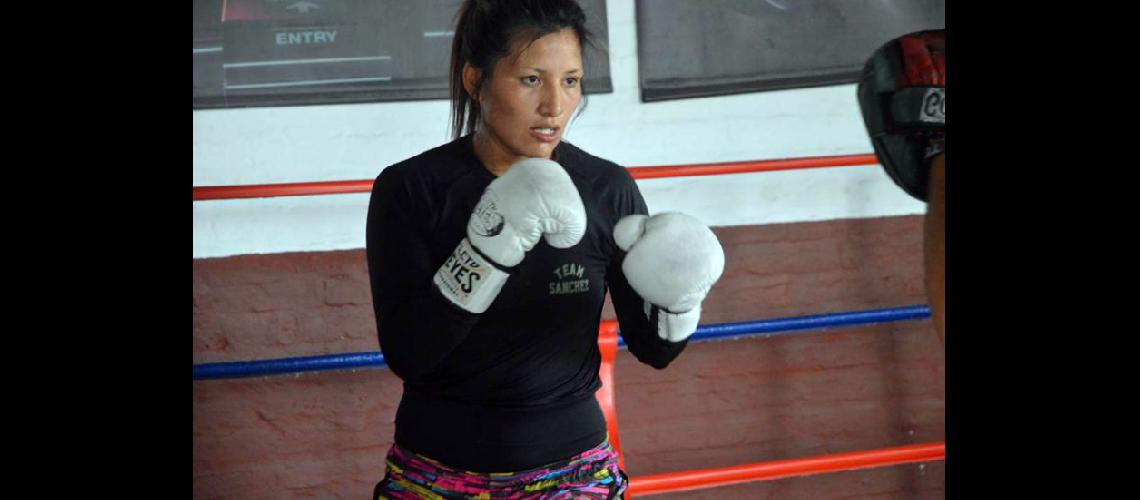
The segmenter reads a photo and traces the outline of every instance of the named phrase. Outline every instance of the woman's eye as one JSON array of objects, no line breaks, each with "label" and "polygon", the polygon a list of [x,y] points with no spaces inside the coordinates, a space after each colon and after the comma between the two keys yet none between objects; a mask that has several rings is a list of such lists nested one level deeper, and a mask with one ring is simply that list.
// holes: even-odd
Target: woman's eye
[{"label": "woman's eye", "polygon": [[534,85],[538,83],[540,79],[536,76],[528,76],[521,79],[524,84],[530,85]]}]

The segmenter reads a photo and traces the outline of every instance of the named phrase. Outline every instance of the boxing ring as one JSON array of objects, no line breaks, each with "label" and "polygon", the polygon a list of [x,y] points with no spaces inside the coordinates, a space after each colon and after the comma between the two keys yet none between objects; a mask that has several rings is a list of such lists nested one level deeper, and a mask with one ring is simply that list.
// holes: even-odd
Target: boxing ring
[{"label": "boxing ring", "polygon": [[[891,466],[912,463],[945,460],[945,442],[938,441],[917,444],[712,468],[630,477],[628,496],[647,495],[710,488],[741,483]],[[931,315],[927,305],[908,305],[898,307],[718,324],[702,324],[690,338],[692,342],[789,335],[829,328],[926,319]],[[382,369],[387,366],[380,352],[355,352],[339,354],[278,359],[194,364],[192,377],[195,381],[333,370]],[[631,176],[636,179],[713,175],[841,166],[872,165],[879,163],[873,154],[865,154],[693,165],[628,167]],[[304,196],[371,192],[372,180],[260,185],[194,187],[194,201],[290,196]],[[624,346],[615,320],[605,320],[599,326],[599,346],[602,360],[599,374],[603,384],[596,395],[605,415],[611,443],[619,453],[619,462],[624,466],[615,401],[613,367],[617,350]]]}]

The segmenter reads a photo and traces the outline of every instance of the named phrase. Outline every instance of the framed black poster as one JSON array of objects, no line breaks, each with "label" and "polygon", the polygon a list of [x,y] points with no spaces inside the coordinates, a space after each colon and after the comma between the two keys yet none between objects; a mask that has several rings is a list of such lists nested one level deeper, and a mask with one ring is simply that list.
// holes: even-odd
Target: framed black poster
[{"label": "framed black poster", "polygon": [[[448,98],[448,68],[454,26],[461,0],[194,0],[194,109],[302,105]],[[599,47],[586,47],[586,93],[612,92],[607,46],[608,34],[604,0],[581,0],[588,17],[588,28],[595,34]]]}]

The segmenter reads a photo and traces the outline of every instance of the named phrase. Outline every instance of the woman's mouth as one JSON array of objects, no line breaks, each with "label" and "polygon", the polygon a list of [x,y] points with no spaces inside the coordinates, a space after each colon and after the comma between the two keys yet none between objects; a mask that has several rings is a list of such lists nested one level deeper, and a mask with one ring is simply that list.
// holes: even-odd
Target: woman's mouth
[{"label": "woman's mouth", "polygon": [[559,127],[532,127],[530,129],[531,135],[541,142],[554,142],[557,140],[560,129]]}]

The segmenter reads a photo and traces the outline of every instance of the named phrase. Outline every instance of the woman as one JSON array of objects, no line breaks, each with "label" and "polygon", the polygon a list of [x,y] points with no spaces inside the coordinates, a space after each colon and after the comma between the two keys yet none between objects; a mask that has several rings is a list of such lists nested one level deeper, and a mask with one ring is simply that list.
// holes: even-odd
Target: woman
[{"label": "woman", "polygon": [[[624,493],[627,481],[607,440],[605,420],[594,396],[600,385],[597,333],[607,287],[611,293],[623,338],[640,361],[662,369],[680,354],[699,317],[699,303],[712,282],[697,285],[699,298],[669,312],[642,299],[623,273],[624,250],[614,241],[615,226],[623,216],[647,213],[646,205],[627,170],[560,140],[582,98],[582,48],[589,40],[583,12],[574,1],[525,0],[467,1],[461,7],[453,46],[451,71],[454,141],[384,169],[375,182],[368,214],[367,253],[380,344],[390,369],[405,382],[396,420],[395,442],[387,457],[388,470],[373,495],[378,498],[530,497],[618,498]],[[687,332],[665,332],[680,321]],[[639,234],[651,225],[642,220],[636,229]]]}]

